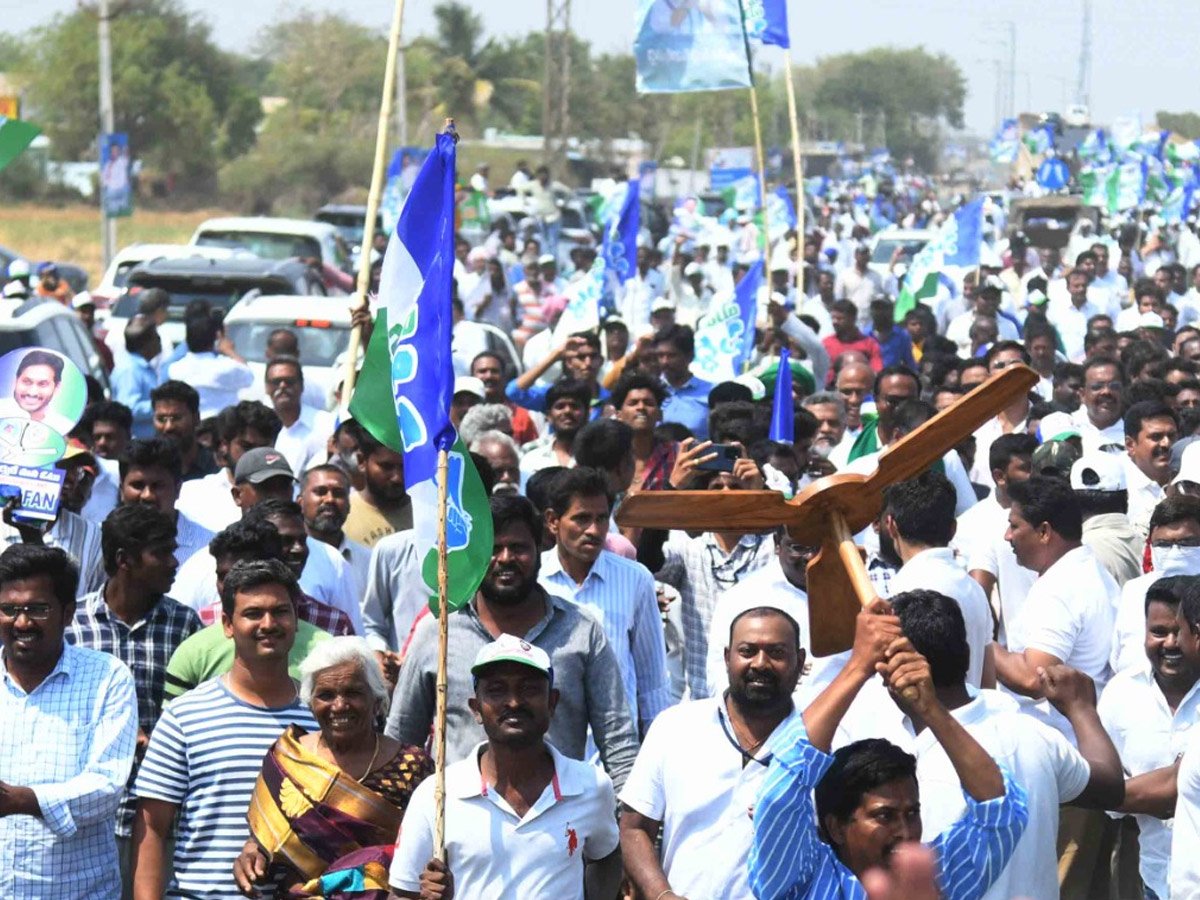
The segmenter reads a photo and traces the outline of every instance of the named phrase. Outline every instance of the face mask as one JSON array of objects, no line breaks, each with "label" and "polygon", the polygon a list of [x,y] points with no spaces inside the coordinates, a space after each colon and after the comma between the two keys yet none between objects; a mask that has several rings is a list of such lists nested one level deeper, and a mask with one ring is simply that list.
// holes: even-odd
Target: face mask
[{"label": "face mask", "polygon": [[1152,547],[1150,552],[1154,571],[1164,577],[1178,575],[1200,575],[1200,547],[1171,546],[1167,547]]}]

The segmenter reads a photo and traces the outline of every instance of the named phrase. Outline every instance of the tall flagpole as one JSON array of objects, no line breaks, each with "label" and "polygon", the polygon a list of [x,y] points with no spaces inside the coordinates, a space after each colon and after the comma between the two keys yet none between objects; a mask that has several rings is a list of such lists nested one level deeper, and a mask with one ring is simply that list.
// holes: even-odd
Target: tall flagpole
[{"label": "tall flagpole", "polygon": [[806,197],[804,184],[794,80],[790,55],[790,49],[784,48],[785,64],[785,80],[791,137],[794,173],[796,185],[796,214],[797,256],[795,271],[795,280],[797,296],[803,291],[803,276],[805,229]]},{"label": "tall flagpole", "polygon": [[[437,576],[438,580],[438,621],[439,629],[434,728],[435,772],[435,829],[434,856],[440,861],[445,862],[445,782],[446,754],[448,626],[449,605],[447,527],[448,499],[448,449],[439,449],[437,466],[438,510]],[[457,145],[458,137],[453,118],[446,118],[444,131],[450,135]]]},{"label": "tall flagpole", "polygon": [[758,106],[749,36],[746,30],[744,0],[738,0],[748,72],[751,107],[756,149],[760,203],[763,215],[763,232],[761,236],[764,269],[769,285],[769,242],[770,224],[766,192],[765,161],[761,130],[761,123]]},{"label": "tall flagpole", "polygon": [[[405,0],[395,0],[377,130],[373,167],[358,267],[356,293],[351,306],[352,312],[366,307],[371,267],[370,257],[384,179],[386,154],[395,86]],[[348,407],[357,376],[357,359],[362,337],[361,327],[352,327],[345,358],[341,405],[343,409]]]}]

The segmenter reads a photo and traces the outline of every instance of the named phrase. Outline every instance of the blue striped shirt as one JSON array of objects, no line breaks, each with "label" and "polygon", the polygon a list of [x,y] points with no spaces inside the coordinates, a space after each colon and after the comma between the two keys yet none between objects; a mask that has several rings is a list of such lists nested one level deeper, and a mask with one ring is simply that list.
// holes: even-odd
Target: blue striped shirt
[{"label": "blue striped shirt", "polygon": [[[812,898],[816,900],[866,900],[867,896],[857,877],[838,859],[833,848],[819,837],[812,792],[834,759],[809,743],[802,717],[798,717],[773,735],[770,745],[774,753],[768,775],[759,795],[754,818],[754,843],[749,860],[752,889],[759,900]],[[964,793],[967,808],[959,820],[929,844],[937,857],[941,896],[947,900],[971,900],[982,897],[1010,860],[1029,817],[1025,793],[1003,770],[1005,795],[980,803]]]},{"label": "blue striped shirt", "polygon": [[288,725],[298,724],[310,731],[318,727],[308,708],[297,700],[285,707],[272,709],[253,706],[233,696],[220,677],[210,680],[168,704],[153,734],[133,790],[138,797],[161,800],[179,806],[174,857],[174,875],[165,896],[176,898],[241,898],[231,870],[249,834],[246,817],[253,790],[267,751]]},{"label": "blue striped shirt", "polygon": [[645,730],[659,713],[671,704],[666,665],[665,639],[656,597],[653,577],[645,567],[609,551],[602,551],[580,586],[563,568],[556,547],[542,554],[539,583],[549,593],[584,607],[599,621],[616,655],[632,717]]}]

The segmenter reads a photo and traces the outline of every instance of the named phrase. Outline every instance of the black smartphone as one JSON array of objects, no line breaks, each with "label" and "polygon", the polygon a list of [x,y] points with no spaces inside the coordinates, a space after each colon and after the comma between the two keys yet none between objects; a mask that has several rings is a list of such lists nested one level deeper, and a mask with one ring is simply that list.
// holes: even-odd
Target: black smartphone
[{"label": "black smartphone", "polygon": [[697,463],[697,469],[706,471],[729,472],[733,471],[735,461],[741,457],[741,448],[735,445],[714,443],[705,452],[705,456],[716,454],[712,458]]}]

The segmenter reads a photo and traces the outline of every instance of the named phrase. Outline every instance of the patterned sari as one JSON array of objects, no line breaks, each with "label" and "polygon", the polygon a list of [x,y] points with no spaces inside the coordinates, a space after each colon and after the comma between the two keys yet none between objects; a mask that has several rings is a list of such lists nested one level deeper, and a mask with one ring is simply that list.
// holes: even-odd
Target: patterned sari
[{"label": "patterned sari", "polygon": [[333,900],[385,900],[389,893],[388,873],[405,806],[415,787],[432,772],[432,761],[418,748],[401,747],[394,757],[372,772],[360,782],[300,745],[304,729],[292,725],[275,743],[265,758],[247,815],[252,835],[270,861],[272,874],[281,873],[288,897]]}]

